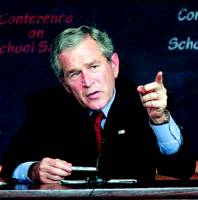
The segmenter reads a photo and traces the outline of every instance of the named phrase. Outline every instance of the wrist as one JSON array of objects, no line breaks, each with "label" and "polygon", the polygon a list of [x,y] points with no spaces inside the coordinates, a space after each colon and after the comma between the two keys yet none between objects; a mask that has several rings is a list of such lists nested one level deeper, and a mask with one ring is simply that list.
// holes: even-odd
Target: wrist
[{"label": "wrist", "polygon": [[160,125],[165,124],[169,122],[170,115],[168,110],[164,110],[164,113],[162,114],[163,115],[157,118],[153,119],[150,118],[150,123],[153,125]]},{"label": "wrist", "polygon": [[39,182],[38,178],[39,176],[37,174],[38,168],[40,163],[38,162],[34,162],[36,163],[33,163],[30,167],[28,171],[28,177],[29,177],[31,181],[35,182]]}]

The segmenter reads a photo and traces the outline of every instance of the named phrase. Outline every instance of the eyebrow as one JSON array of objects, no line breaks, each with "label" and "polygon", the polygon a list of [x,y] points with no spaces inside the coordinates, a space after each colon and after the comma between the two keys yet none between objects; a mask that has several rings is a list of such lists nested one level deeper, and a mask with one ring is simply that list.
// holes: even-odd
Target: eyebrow
[{"label": "eyebrow", "polygon": [[[67,76],[72,73],[77,72],[82,70],[78,69],[75,69],[77,68],[69,70],[66,72],[66,76]],[[98,64],[98,61],[94,60],[93,61],[85,63],[85,66],[88,66]]]},{"label": "eyebrow", "polygon": [[79,69],[70,69],[72,70],[68,70],[66,73],[66,76],[69,76],[67,75],[74,73],[75,72],[82,71]]},{"label": "eyebrow", "polygon": [[93,61],[85,63],[85,65],[92,65],[99,62],[95,60],[93,60]]}]

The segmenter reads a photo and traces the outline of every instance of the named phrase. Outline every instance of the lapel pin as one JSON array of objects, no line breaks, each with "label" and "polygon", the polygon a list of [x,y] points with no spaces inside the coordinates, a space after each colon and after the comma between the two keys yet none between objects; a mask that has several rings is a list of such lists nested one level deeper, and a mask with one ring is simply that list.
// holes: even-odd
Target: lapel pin
[{"label": "lapel pin", "polygon": [[119,129],[118,134],[125,134],[125,130],[120,130]]}]

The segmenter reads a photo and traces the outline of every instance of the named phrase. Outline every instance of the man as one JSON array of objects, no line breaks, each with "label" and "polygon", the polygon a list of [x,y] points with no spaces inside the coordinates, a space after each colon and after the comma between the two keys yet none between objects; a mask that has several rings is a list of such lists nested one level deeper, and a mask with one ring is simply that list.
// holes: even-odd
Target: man
[{"label": "man", "polygon": [[[49,183],[55,183],[65,178],[75,177],[72,166],[96,166],[98,170],[98,175],[104,179],[119,178],[133,178],[143,181],[154,180],[156,170],[165,175],[186,179],[194,174],[195,163],[187,140],[167,109],[167,97],[166,90],[163,84],[163,77],[162,72],[158,72],[154,82],[136,87],[133,83],[119,76],[119,59],[118,54],[114,52],[114,48],[111,40],[106,33],[92,27],[82,26],[78,28],[69,28],[62,32],[55,40],[53,44],[51,60],[52,66],[60,82],[67,92],[60,88],[51,90],[39,95],[39,98],[31,98],[26,120],[14,139],[3,164],[3,174],[5,178],[12,177],[22,181]],[[102,142],[97,150],[96,140],[91,124],[93,112],[101,110],[104,115],[101,122],[102,132]]]}]

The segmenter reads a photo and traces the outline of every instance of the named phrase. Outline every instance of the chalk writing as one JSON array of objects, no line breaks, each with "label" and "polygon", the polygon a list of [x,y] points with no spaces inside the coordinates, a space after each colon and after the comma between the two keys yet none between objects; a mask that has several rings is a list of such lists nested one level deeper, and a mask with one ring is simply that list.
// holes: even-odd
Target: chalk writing
[{"label": "chalk writing", "polygon": [[187,37],[187,39],[185,40],[180,40],[176,37],[172,37],[174,38],[171,38],[169,42],[168,48],[170,51],[177,50],[181,50],[179,51],[186,50],[198,50],[198,40],[195,40],[195,41],[190,38],[192,37]]},{"label": "chalk writing", "polygon": [[198,20],[198,11],[190,11],[186,8],[182,8],[178,13],[178,18],[177,16],[179,22],[180,21],[191,21],[195,20],[194,21]]},{"label": "chalk writing", "polygon": [[[22,28],[26,25],[31,25],[34,27],[32,30],[28,30],[28,32],[26,32],[27,39],[31,41],[26,41],[26,37],[25,39],[23,35],[20,36],[23,42],[25,43],[21,43],[17,41],[16,40],[10,31],[10,36],[13,37],[13,41],[9,38],[7,42],[4,41],[6,40],[2,40],[0,44],[0,56],[6,54],[28,54],[37,52],[37,53],[41,54],[46,53],[50,53],[51,51],[51,46],[45,37],[49,28],[44,29],[43,26],[47,24],[56,24],[54,25],[63,24],[68,24],[73,22],[73,15],[59,14],[54,14],[48,15],[50,14],[42,15],[35,15],[29,12],[24,15],[11,15],[7,13],[0,14],[0,27],[8,26],[12,28],[12,26],[18,26],[20,25],[19,31],[22,31]],[[36,28],[35,25],[39,25],[39,28]]]},{"label": "chalk writing", "polygon": [[51,51],[51,45],[47,42],[49,41],[44,40],[37,43],[36,41],[33,41],[29,43],[22,44],[18,44],[12,43],[10,40],[7,44],[0,46],[0,55],[7,54],[27,54],[36,52],[41,53],[50,53]]},{"label": "chalk writing", "polygon": [[71,23],[73,19],[73,15],[64,15],[66,14],[58,15],[35,15],[27,13],[27,14],[19,16],[11,15],[11,17],[8,13],[4,13],[0,15],[0,25],[12,25],[17,24],[15,25],[28,24],[56,24],[67,23]]},{"label": "chalk writing", "polygon": [[[168,50],[171,51],[177,50],[181,51],[194,50],[198,50],[198,39],[193,39],[189,36],[186,37],[186,39],[179,39],[179,38],[175,36],[170,39],[168,43]],[[197,21],[198,19],[198,11],[195,10],[195,11],[187,9],[188,8],[183,8],[179,10],[177,16],[177,20],[180,22],[184,22]]]}]

